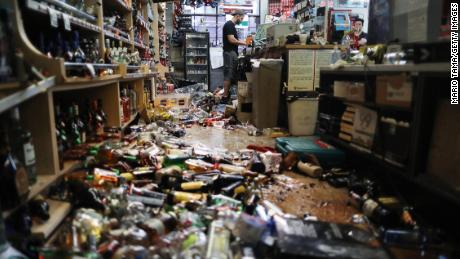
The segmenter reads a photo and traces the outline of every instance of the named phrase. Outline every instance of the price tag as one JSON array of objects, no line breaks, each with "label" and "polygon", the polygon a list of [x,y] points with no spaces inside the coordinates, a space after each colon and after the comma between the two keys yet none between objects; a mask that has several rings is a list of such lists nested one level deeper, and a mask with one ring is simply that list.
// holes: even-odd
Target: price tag
[{"label": "price tag", "polygon": [[64,26],[65,30],[70,31],[71,31],[71,27],[70,16],[64,13],[62,13],[63,20],[64,22]]},{"label": "price tag", "polygon": [[48,8],[48,10],[50,17],[50,23],[52,27],[58,28],[58,13],[52,8]]},{"label": "price tag", "polygon": [[93,65],[89,63],[87,63],[86,66],[90,73],[92,78],[96,77],[96,73],[95,69]]}]

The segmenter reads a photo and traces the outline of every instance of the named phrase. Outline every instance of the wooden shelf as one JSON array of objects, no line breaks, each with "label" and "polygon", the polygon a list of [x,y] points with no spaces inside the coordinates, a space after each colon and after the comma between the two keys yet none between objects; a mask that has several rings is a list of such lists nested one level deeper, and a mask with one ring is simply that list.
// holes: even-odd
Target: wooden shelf
[{"label": "wooden shelf", "polygon": [[[91,22],[96,23],[96,18],[89,15],[78,10],[71,6],[64,3],[64,2],[53,0],[45,0],[49,2],[53,2],[53,5],[62,6],[66,6],[65,10],[75,10],[71,13],[78,14],[81,16],[85,16],[86,20],[73,16],[69,13],[69,19],[72,25],[75,25],[81,28],[92,32],[99,33],[101,32],[101,28],[95,24],[89,23]],[[57,10],[51,6],[44,2],[40,2],[33,0],[29,0],[25,2],[27,2],[27,6],[29,9],[41,14],[48,15],[50,9],[55,10],[58,19],[63,19],[63,12]],[[72,7],[74,9],[68,9]]]},{"label": "wooden shelf", "polygon": [[21,86],[19,82],[15,81],[14,82],[2,83],[0,83],[0,91],[7,90],[15,89]]},{"label": "wooden shelf", "polygon": [[68,4],[63,1],[57,0],[45,0],[45,2],[47,2],[52,5],[56,6],[70,13],[75,16],[85,19],[89,21],[94,22],[98,19],[97,18],[78,9],[73,6]]},{"label": "wooden shelf", "polygon": [[409,177],[407,172],[402,168],[395,165],[387,161],[375,154],[371,151],[365,148],[359,148],[351,145],[351,143],[347,142],[336,137],[324,134],[320,137],[334,146],[344,149],[366,160],[371,161],[376,164],[377,164],[388,171],[392,172],[405,177]]},{"label": "wooden shelf", "polygon": [[139,113],[140,112],[136,112],[136,113],[130,116],[130,120],[122,125],[121,129],[123,130],[129,126],[137,117]]},{"label": "wooden shelf", "polygon": [[141,25],[141,27],[149,32],[150,32],[149,27],[148,29],[149,22],[147,22],[144,18],[139,15],[137,15],[136,19],[137,23]]},{"label": "wooden shelf", "polygon": [[115,37],[116,36],[123,37],[127,39],[129,36],[130,35],[126,32],[110,25],[104,25],[104,33],[108,32],[109,33],[113,33]]},{"label": "wooden shelf", "polygon": [[69,161],[64,163],[64,169],[59,172],[60,173],[49,175],[38,175],[36,183],[30,187],[30,191],[28,196],[26,200],[14,208],[10,210],[3,212],[3,217],[5,218],[9,217],[13,213],[21,206],[25,204],[25,203],[29,201],[37,195],[41,193],[57,180],[59,178],[65,174],[74,170],[81,166],[81,161]]},{"label": "wooden shelf", "polygon": [[143,43],[137,42],[135,40],[134,45],[135,47],[143,49],[148,49],[148,46],[144,45]]},{"label": "wooden shelf", "polygon": [[107,37],[123,42],[130,45],[131,43],[131,41],[127,38],[116,34],[108,30],[104,30],[104,35]]},{"label": "wooden shelf", "polygon": [[66,68],[66,69],[71,68],[78,68],[85,67],[89,65],[92,66],[97,69],[107,69],[111,68],[114,69],[118,67],[120,65],[116,64],[108,64],[90,63],[81,63],[69,62],[65,62],[64,64]]},{"label": "wooden shelf", "polygon": [[78,160],[67,160],[69,161],[64,161],[64,165],[62,170],[60,170],[59,175],[63,175],[69,172],[71,172],[81,167],[82,165],[82,161]]},{"label": "wooden shelf", "polygon": [[81,161],[64,161],[64,168],[55,174],[45,175],[38,175],[36,183],[30,187],[30,191],[27,200],[20,204],[16,207],[10,210],[2,212],[4,218],[11,216],[10,215],[14,212],[21,206],[32,199],[37,195],[41,193],[57,180],[59,178],[67,173],[71,172],[81,167],[82,163]]},{"label": "wooden shelf", "polygon": [[1,113],[33,97],[38,94],[46,92],[50,87],[54,86],[55,82],[55,77],[51,77],[34,84],[33,84],[26,88],[22,90],[17,91],[1,99],[0,100],[0,113]]},{"label": "wooden shelf", "polygon": [[[322,49],[333,49],[334,47],[334,45],[314,45],[309,45],[291,44],[286,44],[284,47],[284,48],[289,49],[315,49],[313,50]],[[273,47],[276,48],[280,48],[278,47]],[[281,48],[283,48],[282,46]]]},{"label": "wooden shelf", "polygon": [[153,76],[153,74],[137,73],[127,73],[120,81],[120,82],[124,82],[128,81],[142,79],[151,76]]},{"label": "wooden shelf", "polygon": [[53,92],[63,91],[76,90],[88,88],[98,87],[118,82],[121,77],[121,75],[109,75],[111,76],[100,77],[91,79],[83,78],[71,78],[67,80],[63,83],[51,88]]},{"label": "wooden shelf", "polygon": [[50,218],[45,222],[38,224],[34,223],[31,230],[33,239],[44,240],[48,239],[53,232],[57,228],[70,212],[72,207],[69,202],[59,201],[50,199],[46,199],[49,206],[49,210]]}]

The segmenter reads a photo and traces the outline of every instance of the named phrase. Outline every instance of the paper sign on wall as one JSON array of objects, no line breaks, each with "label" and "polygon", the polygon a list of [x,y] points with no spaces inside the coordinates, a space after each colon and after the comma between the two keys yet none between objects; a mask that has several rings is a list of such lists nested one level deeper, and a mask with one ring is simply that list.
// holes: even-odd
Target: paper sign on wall
[{"label": "paper sign on wall", "polygon": [[314,65],[315,59],[314,50],[290,50],[288,56],[288,91],[314,91]]}]

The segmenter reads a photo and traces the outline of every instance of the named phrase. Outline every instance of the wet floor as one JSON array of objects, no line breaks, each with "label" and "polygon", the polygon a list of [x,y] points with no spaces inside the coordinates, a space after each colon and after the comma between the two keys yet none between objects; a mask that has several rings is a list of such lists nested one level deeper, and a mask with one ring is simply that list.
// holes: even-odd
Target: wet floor
[{"label": "wet floor", "polygon": [[[270,200],[281,208],[284,212],[298,216],[302,216],[308,213],[315,216],[320,220],[342,223],[350,223],[353,214],[359,213],[351,200],[348,196],[346,189],[339,189],[329,186],[328,183],[293,172],[284,172],[274,177],[275,181],[263,190],[264,198]],[[246,148],[250,144],[275,147],[275,139],[265,136],[249,136],[246,131],[239,129],[231,131],[224,129],[211,127],[205,128],[196,126],[187,130],[186,140],[192,143],[201,143],[210,147],[228,149],[228,151],[235,151]]]}]

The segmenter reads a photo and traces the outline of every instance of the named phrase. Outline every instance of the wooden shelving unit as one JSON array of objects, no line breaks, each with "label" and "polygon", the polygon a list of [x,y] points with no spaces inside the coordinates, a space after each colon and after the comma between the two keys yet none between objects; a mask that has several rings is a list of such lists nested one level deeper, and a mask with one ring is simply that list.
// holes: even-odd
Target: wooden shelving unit
[{"label": "wooden shelving unit", "polygon": [[47,202],[49,204],[50,218],[46,222],[42,223],[34,224],[31,231],[34,239],[40,240],[44,240],[48,239],[53,232],[61,223],[70,212],[71,210],[71,204],[67,202],[60,201],[48,199]]},{"label": "wooden shelving unit", "polygon": [[[0,114],[16,106],[20,109],[22,126],[31,131],[34,141],[38,179],[36,183],[31,186],[27,199],[12,209],[1,213],[4,218],[11,216],[21,206],[49,188],[58,179],[82,166],[82,161],[66,161],[63,168],[59,169],[58,147],[55,132],[56,125],[54,108],[57,101],[55,97],[64,98],[93,98],[101,99],[103,103],[103,108],[107,115],[107,126],[125,127],[130,123],[121,123],[120,118],[120,85],[128,83],[133,85],[138,97],[136,107],[137,112],[131,117],[133,121],[142,111],[145,107],[144,85],[151,85],[154,90],[157,75],[152,64],[136,66],[121,64],[93,64],[64,62],[63,58],[50,58],[40,51],[31,43],[24,27],[22,15],[18,1],[8,1],[3,5],[11,11],[14,36],[17,47],[23,52],[26,63],[33,66],[47,75],[46,79],[22,88],[18,81],[0,85]],[[97,0],[95,6],[97,13],[97,17],[86,14],[58,0],[28,0],[23,7],[39,15],[48,15],[51,7],[56,13],[61,24],[64,12],[68,15],[73,29],[78,29],[97,36],[100,42],[100,54],[105,53],[105,37],[120,41],[128,45],[131,50],[146,50],[150,47],[149,34],[154,32],[155,24],[159,23],[157,14],[152,21],[148,19],[147,8],[147,1],[144,1],[138,18],[142,21],[146,36],[142,42],[136,42],[132,30],[126,36],[121,36],[103,25],[103,8],[112,8],[127,16],[128,26],[135,26],[132,13],[132,7],[121,0]],[[56,201],[50,201],[52,219],[40,225],[34,225],[33,232],[46,240],[71,209],[71,204]],[[96,69],[114,69],[114,74],[95,78],[69,77],[65,74],[67,69],[84,67],[89,65]],[[158,42],[154,42],[155,49],[158,49]],[[157,9],[156,3],[150,8]],[[156,35],[154,39],[159,40]]]}]

